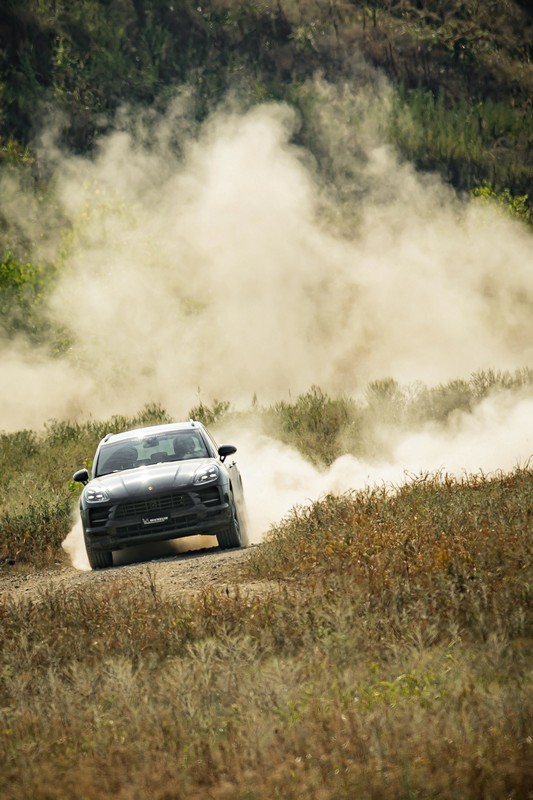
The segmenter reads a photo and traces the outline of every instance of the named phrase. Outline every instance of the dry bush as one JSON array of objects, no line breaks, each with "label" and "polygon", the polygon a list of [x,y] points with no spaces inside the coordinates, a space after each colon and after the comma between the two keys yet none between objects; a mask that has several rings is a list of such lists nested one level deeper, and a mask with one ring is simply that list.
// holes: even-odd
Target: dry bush
[{"label": "dry bush", "polygon": [[309,507],[295,510],[283,523],[273,529],[263,548],[252,556],[250,567],[254,575],[296,579],[324,594],[356,594],[366,609],[393,623],[402,631],[414,621],[435,621],[442,633],[455,624],[482,640],[495,628],[510,636],[523,635],[526,622],[526,607],[531,598],[533,475],[530,469],[517,469],[513,474],[490,478],[479,476],[457,479],[447,476],[422,476],[393,492],[387,486],[335,497],[330,495]]}]

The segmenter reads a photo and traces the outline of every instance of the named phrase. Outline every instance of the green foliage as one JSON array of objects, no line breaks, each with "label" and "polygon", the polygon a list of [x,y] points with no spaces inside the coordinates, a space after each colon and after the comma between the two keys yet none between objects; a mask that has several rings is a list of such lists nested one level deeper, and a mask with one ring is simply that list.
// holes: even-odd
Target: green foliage
[{"label": "green foliage", "polygon": [[[11,135],[6,139],[0,138],[0,166],[10,166],[27,168],[32,166],[35,162],[35,158],[30,149],[27,145],[23,145],[17,141]],[[1,97],[1,88],[0,95]]]},{"label": "green foliage", "polygon": [[[495,101],[488,99],[473,103],[470,97],[463,97],[457,100],[449,98],[441,91],[435,96],[432,91],[420,88],[408,92],[403,86],[396,95],[389,130],[391,140],[404,156],[415,163],[419,169],[438,171],[458,189],[467,190],[474,186],[484,186],[481,192],[487,191],[490,183],[503,197],[511,192],[525,191],[533,183],[528,154],[530,143],[530,111],[526,108],[521,110],[508,100]],[[518,198],[526,212],[527,208],[527,196]]]},{"label": "green foliage", "polygon": [[56,281],[57,269],[51,264],[35,264],[28,260],[19,258],[7,249],[0,261],[0,333],[7,338],[25,337],[31,344],[47,346],[51,355],[55,356],[64,353],[70,345],[71,339],[66,329],[52,322],[47,312],[47,299]]},{"label": "green foliage", "polygon": [[51,328],[45,317],[44,301],[52,282],[54,271],[51,266],[40,266],[17,259],[12,252],[7,251],[0,262],[0,327],[4,335],[13,336],[24,334],[33,342],[41,341],[49,335]]},{"label": "green foliage", "polygon": [[33,563],[51,564],[61,551],[60,547],[72,524],[72,508],[70,498],[65,492],[54,491],[49,482],[34,487],[37,496],[28,495],[24,499],[23,504],[13,510],[4,511],[0,509],[0,559],[6,559],[11,562],[25,562],[30,552]]},{"label": "green foliage", "polygon": [[[196,87],[199,114],[206,113],[205,103],[223,96],[233,76],[253,59],[262,59],[266,67],[270,66],[268,37],[274,40],[285,18],[281,6],[263,7],[251,2],[222,5],[211,0],[201,6],[187,0],[177,0],[172,4],[158,0],[137,0],[133,3],[100,3],[93,0],[82,0],[72,5],[43,0],[39,3],[27,0],[10,8],[5,20],[9,42],[0,59],[0,77],[4,77],[5,127],[19,136],[27,135],[35,109],[50,101],[67,115],[66,137],[77,150],[89,146],[102,121],[102,115],[110,116],[117,107],[126,101],[133,105],[157,102],[174,93],[175,87],[187,82]],[[22,23],[28,36],[19,35]]]},{"label": "green foliage", "polygon": [[453,380],[435,387],[416,386],[409,400],[405,416],[405,423],[411,426],[432,422],[443,424],[456,412],[471,412],[483,400],[491,394],[497,395],[502,392],[530,392],[533,385],[533,369],[525,368],[513,372],[482,370],[475,373],[467,380]]},{"label": "green foliage", "polygon": [[355,404],[348,398],[332,399],[318,387],[314,386],[306,393],[301,395],[292,403],[281,401],[275,405],[266,419],[268,429],[287,443],[295,447],[314,463],[331,463],[342,451],[337,440],[340,431],[350,424],[355,424],[357,415]]},{"label": "green foliage", "polygon": [[189,0],[137,0],[131,3],[84,0],[71,4],[49,0],[9,0],[3,18],[6,45],[0,53],[0,161],[22,163],[31,158],[28,148],[37,115],[53,107],[64,115],[63,137],[74,150],[89,150],[100,132],[110,126],[119,105],[164,107],[181,87],[188,85],[197,118],[202,118],[232,89],[248,104],[275,98],[297,103],[297,89],[318,72],[331,82],[358,79],[352,53],[358,48],[368,61],[384,70],[398,89],[397,107],[390,128],[391,140],[422,169],[437,170],[460,189],[468,190],[486,180],[499,192],[508,187],[514,195],[531,194],[532,175],[528,148],[531,86],[530,63],[531,19],[517,1],[497,5],[453,3],[433,8],[410,0],[361,4],[335,1],[326,4],[241,0],[208,0],[200,5]]},{"label": "green foliage", "polygon": [[503,212],[529,225],[533,225],[533,216],[530,208],[528,204],[528,195],[517,196],[513,196],[508,188],[497,193],[489,184],[485,183],[483,185],[471,190],[471,196],[482,203],[498,207]]},{"label": "green foliage", "polygon": [[213,425],[227,415],[230,409],[230,403],[226,401],[220,401],[215,399],[209,407],[201,401],[189,411],[189,418],[200,422],[208,427]]}]

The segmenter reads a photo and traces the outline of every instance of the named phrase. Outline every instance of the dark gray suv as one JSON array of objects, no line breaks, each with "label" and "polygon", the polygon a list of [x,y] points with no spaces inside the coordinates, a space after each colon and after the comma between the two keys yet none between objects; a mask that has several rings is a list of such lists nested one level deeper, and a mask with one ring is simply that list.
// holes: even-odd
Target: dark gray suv
[{"label": "dark gray suv", "polygon": [[235,462],[226,460],[236,452],[236,447],[227,444],[218,447],[207,429],[200,422],[190,421],[148,427],[116,434],[107,434],[97,446],[91,476],[86,468],[74,473],[74,480],[85,485],[80,498],[80,510],[88,559],[93,570],[113,565],[112,551],[135,545],[202,534],[215,535],[222,549],[241,547],[244,543],[246,514],[241,476]]}]

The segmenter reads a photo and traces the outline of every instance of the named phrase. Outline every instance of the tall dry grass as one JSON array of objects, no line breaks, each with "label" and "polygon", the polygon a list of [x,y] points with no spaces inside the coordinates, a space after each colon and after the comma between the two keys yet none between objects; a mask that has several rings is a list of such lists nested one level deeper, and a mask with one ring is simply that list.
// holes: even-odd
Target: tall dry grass
[{"label": "tall dry grass", "polygon": [[[5,799],[115,796],[119,798],[200,798],[252,800],[311,798],[527,798],[531,783],[531,548],[533,473],[519,469],[511,475],[455,479],[427,476],[393,493],[379,490],[326,498],[307,509],[294,510],[250,556],[229,593],[213,588],[188,598],[168,598],[159,589],[153,566],[126,586],[43,593],[37,602],[2,604],[0,635],[0,793]],[[267,576],[278,587],[262,597],[245,591],[246,580]]]}]

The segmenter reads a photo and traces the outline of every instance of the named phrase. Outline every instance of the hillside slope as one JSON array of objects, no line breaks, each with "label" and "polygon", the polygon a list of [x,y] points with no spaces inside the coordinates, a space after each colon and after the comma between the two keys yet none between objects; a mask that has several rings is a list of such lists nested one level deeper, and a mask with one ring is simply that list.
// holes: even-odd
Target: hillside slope
[{"label": "hillside slope", "polygon": [[193,93],[196,117],[201,118],[232,88],[246,105],[269,99],[286,99],[306,114],[297,88],[319,71],[330,82],[358,80],[362,69],[360,53],[369,64],[383,70],[399,92],[399,104],[412,112],[415,130],[396,124],[389,133],[401,151],[421,168],[439,171],[459,189],[469,189],[487,180],[495,189],[531,194],[531,124],[533,15],[526,2],[463,3],[458,0],[431,2],[400,0],[306,2],[234,0],[210,0],[201,4],[185,0],[171,4],[158,0],[112,3],[83,0],[73,4],[31,0],[8,0],[0,24],[0,100],[0,153],[4,163],[29,163],[33,158],[30,146],[46,120],[54,116],[68,147],[80,152],[90,149],[100,134],[113,126],[114,114],[121,105],[165,107],[180,87],[186,86]]}]

